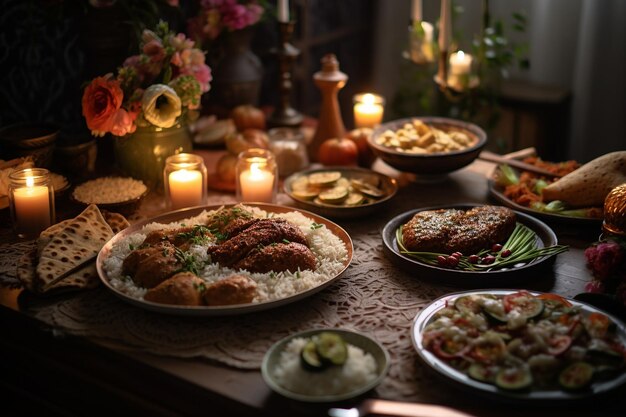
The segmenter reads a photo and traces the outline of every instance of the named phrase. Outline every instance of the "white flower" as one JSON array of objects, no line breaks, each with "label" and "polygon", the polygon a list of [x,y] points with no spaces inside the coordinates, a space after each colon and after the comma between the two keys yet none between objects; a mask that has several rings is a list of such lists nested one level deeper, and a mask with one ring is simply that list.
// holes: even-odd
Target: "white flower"
[{"label": "white flower", "polygon": [[142,107],[145,119],[149,122],[158,127],[167,128],[171,127],[176,123],[176,119],[181,115],[181,100],[176,93],[171,87],[161,84],[156,84],[147,88],[144,93],[142,100]]}]

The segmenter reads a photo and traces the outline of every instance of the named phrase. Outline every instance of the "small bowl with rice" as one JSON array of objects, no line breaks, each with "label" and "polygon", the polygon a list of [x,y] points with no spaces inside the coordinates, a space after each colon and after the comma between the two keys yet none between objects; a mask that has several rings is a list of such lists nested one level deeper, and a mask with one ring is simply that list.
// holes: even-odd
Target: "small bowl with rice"
[{"label": "small bowl with rice", "polygon": [[263,378],[272,390],[290,399],[307,402],[328,403],[341,401],[359,396],[375,388],[385,378],[390,361],[388,352],[376,341],[358,332],[340,329],[317,329],[300,332],[282,339],[271,347],[265,355],[261,369]]},{"label": "small bowl with rice", "polygon": [[87,181],[75,187],[70,197],[72,201],[80,205],[88,206],[90,204],[95,204],[100,208],[112,212],[116,212],[126,216],[133,214],[139,207],[142,200],[148,192],[146,185],[142,181],[124,177],[103,177]]}]

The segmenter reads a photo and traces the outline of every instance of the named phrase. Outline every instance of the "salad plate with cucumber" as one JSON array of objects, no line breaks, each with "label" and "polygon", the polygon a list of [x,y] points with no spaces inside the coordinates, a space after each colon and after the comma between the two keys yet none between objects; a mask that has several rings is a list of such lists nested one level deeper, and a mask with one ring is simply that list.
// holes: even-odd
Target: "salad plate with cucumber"
[{"label": "salad plate with cucumber", "polygon": [[616,389],[626,382],[626,326],[615,317],[587,304],[550,293],[531,292],[524,290],[481,290],[449,294],[436,300],[416,315],[411,331],[414,346],[423,362],[435,372],[450,382],[479,394],[510,401],[557,403],[562,401],[581,400]]}]

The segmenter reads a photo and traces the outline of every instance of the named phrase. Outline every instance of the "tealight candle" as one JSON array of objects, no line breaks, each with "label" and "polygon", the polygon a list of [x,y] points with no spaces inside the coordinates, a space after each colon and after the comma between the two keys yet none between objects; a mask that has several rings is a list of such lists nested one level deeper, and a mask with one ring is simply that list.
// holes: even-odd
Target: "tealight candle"
[{"label": "tealight candle", "polygon": [[367,127],[372,128],[380,124],[383,118],[384,106],[384,100],[382,96],[368,93],[363,94],[358,94],[354,96],[354,119],[356,128],[360,128]]},{"label": "tealight candle", "polygon": [[171,208],[176,209],[201,205],[205,204],[207,184],[206,182],[207,172],[203,160],[200,156],[191,154],[181,153],[167,158],[164,173],[165,192]]},{"label": "tealight candle", "polygon": [[252,148],[239,154],[236,168],[237,190],[237,196],[239,201],[248,202],[274,202],[277,189],[278,170],[274,155],[270,151],[256,148]]},{"label": "tealight candle", "polygon": [[9,193],[11,212],[15,230],[19,237],[37,237],[39,233],[49,227],[54,221],[55,214],[54,209],[54,191],[50,179],[48,170],[40,168],[29,168],[16,171],[10,174],[10,188]]}]

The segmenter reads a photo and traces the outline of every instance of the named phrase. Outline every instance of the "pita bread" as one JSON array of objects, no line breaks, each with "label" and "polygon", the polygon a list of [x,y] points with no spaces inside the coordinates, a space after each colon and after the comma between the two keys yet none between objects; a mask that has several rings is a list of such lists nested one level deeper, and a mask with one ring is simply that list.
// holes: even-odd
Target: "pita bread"
[{"label": "pita bread", "polygon": [[17,277],[20,281],[24,287],[30,291],[34,291],[34,281],[36,273],[37,259],[37,249],[33,247],[33,249],[25,253],[18,259],[16,273]]},{"label": "pita bread", "polygon": [[55,278],[72,268],[82,263],[87,259],[97,254],[104,244],[113,236],[113,232],[104,219],[97,206],[92,204],[77,217],[64,224],[62,229],[58,227],[54,237],[47,242],[41,251],[34,282],[34,287],[37,291],[42,292],[55,288],[71,286],[76,286],[82,288],[93,288],[99,283],[95,263],[89,263],[88,265],[58,282],[54,282]]},{"label": "pita bread", "polygon": [[607,154],[593,160],[544,188],[542,193],[544,201],[560,200],[573,207],[602,206],[607,195],[615,187],[626,182],[626,151],[620,151]]},{"label": "pita bread", "polygon": [[101,210],[102,215],[107,223],[111,228],[114,234],[116,234],[130,226],[130,224],[127,220],[122,214],[111,212],[105,210]]}]

